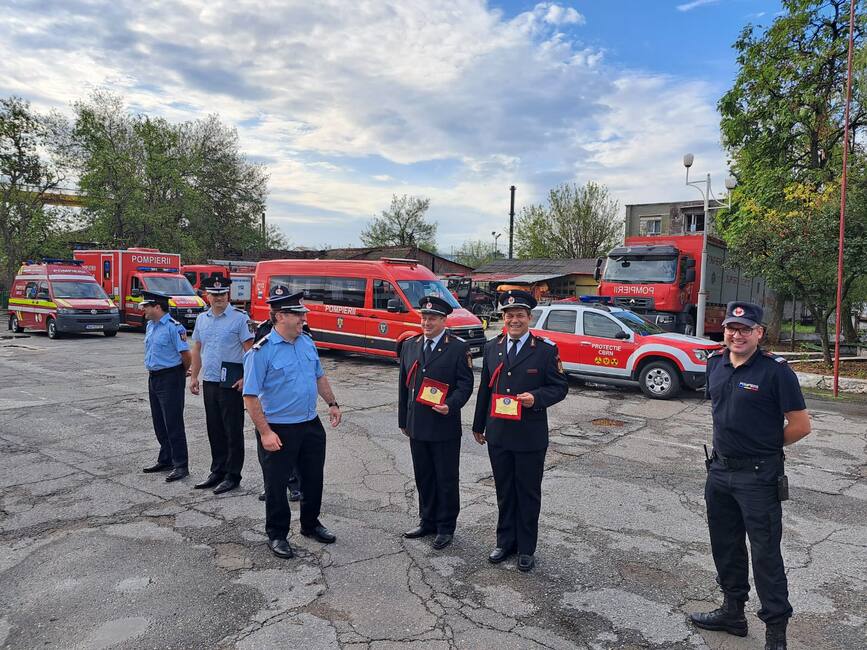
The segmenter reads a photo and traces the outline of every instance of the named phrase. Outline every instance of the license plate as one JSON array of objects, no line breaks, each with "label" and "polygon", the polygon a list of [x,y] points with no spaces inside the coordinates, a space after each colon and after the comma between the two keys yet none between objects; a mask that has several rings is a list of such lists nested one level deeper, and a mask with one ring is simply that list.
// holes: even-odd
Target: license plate
[{"label": "license plate", "polygon": [[91,330],[103,329],[104,327],[103,325],[99,324],[88,324],[90,325],[86,325],[86,329]]},{"label": "license plate", "polygon": [[469,350],[470,354],[475,354],[481,351],[479,347],[470,347]]}]

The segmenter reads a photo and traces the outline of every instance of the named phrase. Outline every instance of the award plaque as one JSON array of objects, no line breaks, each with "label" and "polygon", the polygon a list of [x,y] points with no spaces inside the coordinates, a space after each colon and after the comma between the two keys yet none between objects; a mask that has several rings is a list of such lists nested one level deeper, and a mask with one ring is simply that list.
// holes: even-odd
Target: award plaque
[{"label": "award plaque", "polygon": [[426,378],[422,382],[417,396],[415,401],[432,406],[438,406],[444,404],[449,388],[447,384]]},{"label": "award plaque", "polygon": [[506,395],[493,393],[491,399],[491,405],[490,416],[496,418],[517,420],[521,420],[521,402],[512,395]]}]

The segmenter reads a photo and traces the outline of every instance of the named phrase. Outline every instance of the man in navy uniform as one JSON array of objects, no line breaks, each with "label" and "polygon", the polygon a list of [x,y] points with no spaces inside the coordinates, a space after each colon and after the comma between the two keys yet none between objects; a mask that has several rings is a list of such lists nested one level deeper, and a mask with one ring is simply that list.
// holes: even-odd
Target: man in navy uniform
[{"label": "man in navy uniform", "polygon": [[547,408],[564,399],[568,391],[568,382],[563,370],[556,345],[547,339],[536,337],[529,330],[531,311],[538,302],[526,291],[512,290],[500,295],[499,299],[507,333],[489,341],[486,345],[473,425],[473,435],[479,444],[487,444],[495,482],[498,505],[497,545],[488,558],[491,563],[499,563],[518,552],[518,569],[528,572],[534,567],[541,499],[541,485],[548,442]]},{"label": "man in navy uniform", "polygon": [[271,308],[272,331],[246,353],[244,361],[244,403],[257,430],[258,443],[263,447],[262,461],[265,489],[266,530],[271,551],[280,558],[293,558],[294,553],[287,540],[291,515],[286,493],[289,475],[296,466],[305,490],[300,509],[301,534],[325,543],[333,543],[337,538],[319,521],[322,493],[326,438],[325,431],[316,411],[317,393],[328,403],[331,427],[336,427],[341,419],[341,412],[320,362],[314,343],[303,331],[307,308],[302,304],[303,292],[291,294],[287,286],[278,285],[272,288],[268,302]]},{"label": "man in navy uniform", "polygon": [[784,470],[783,446],[796,442],[810,433],[811,423],[797,378],[783,357],[762,350],[758,345],[764,334],[762,307],[748,302],[730,302],[723,322],[726,350],[711,355],[708,360],[706,394],[711,400],[713,424],[713,453],[709,461],[705,495],[712,552],[724,600],[721,607],[708,613],[692,613],[689,618],[699,628],[724,631],[739,636],[748,635],[744,607],[749,591],[746,537],[749,541],[756,588],[761,604],[758,616],[766,625],[766,650],[786,649],[786,625],[793,611],[788,599],[787,580],[781,553],[782,517],[781,501],[788,498],[788,485]]},{"label": "man in navy uniform", "polygon": [[[214,488],[214,494],[220,494],[237,488],[241,482],[244,459],[244,407],[242,394],[243,379],[239,378],[230,386],[221,386],[225,364],[241,365],[244,353],[252,347],[253,335],[250,331],[247,314],[229,304],[231,279],[217,276],[208,278],[201,285],[209,296],[210,308],[197,316],[192,338],[192,364],[190,370],[190,391],[195,395],[203,392],[207,431],[212,458],[209,477],[193,486],[197,489]],[[202,375],[201,386],[199,380],[200,371]]]},{"label": "man in navy uniform", "polygon": [[398,426],[409,439],[415,477],[419,498],[419,525],[403,534],[406,538],[417,538],[436,533],[432,548],[439,550],[451,544],[460,508],[459,489],[459,468],[461,437],[461,409],[471,396],[473,388],[472,358],[467,345],[462,339],[446,332],[446,318],[453,308],[439,296],[425,296],[419,302],[423,334],[408,340],[403,344],[400,357]]},{"label": "man in navy uniform", "polygon": [[171,469],[165,480],[170,483],[188,476],[188,453],[183,415],[185,379],[191,360],[185,327],[169,315],[169,297],[156,292],[142,291],[142,305],[147,323],[144,344],[145,348],[144,363],[149,372],[148,390],[154,431],[160,446],[157,463],[142,470],[146,473],[160,472]]}]

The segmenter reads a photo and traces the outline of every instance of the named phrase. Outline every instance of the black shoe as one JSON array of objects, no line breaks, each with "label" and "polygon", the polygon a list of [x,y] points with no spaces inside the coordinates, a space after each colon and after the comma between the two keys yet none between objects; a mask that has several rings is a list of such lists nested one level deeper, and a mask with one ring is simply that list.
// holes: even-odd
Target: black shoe
[{"label": "black shoe", "polygon": [[497,547],[489,554],[488,559],[492,564],[498,564],[504,561],[509,557],[515,553],[515,550],[513,549],[508,550],[500,547]]},{"label": "black shoe", "polygon": [[259,494],[258,499],[258,500],[264,502],[266,498],[266,494],[264,490]]},{"label": "black shoe", "polygon": [[289,493],[288,500],[291,502],[297,502],[303,499],[303,493],[299,490],[290,490]]},{"label": "black shoe", "polygon": [[453,534],[437,534],[432,544],[432,548],[436,550],[440,550],[448,546],[452,543],[453,539]]},{"label": "black shoe", "polygon": [[144,473],[153,473],[165,471],[172,469],[173,466],[169,463],[163,463],[157,462],[156,464],[143,468],[142,471]]},{"label": "black shoe", "polygon": [[416,527],[403,533],[403,537],[410,539],[413,539],[423,537],[434,534],[435,531],[424,527],[420,525]]},{"label": "black shoe", "polygon": [[240,482],[233,479],[225,479],[217,485],[217,487],[212,491],[216,495],[221,494],[235,489],[239,486]]},{"label": "black shoe", "polygon": [[214,473],[211,473],[205,480],[194,485],[194,489],[205,489],[217,486],[223,479],[222,475]]},{"label": "black shoe", "polygon": [[744,602],[735,600],[726,595],[721,607],[710,612],[699,612],[691,613],[689,617],[694,625],[702,629],[717,631],[724,631],[735,636],[744,637],[748,635],[748,627],[744,612]]},{"label": "black shoe", "polygon": [[776,624],[769,624],[766,628],[766,635],[765,650],[787,650],[786,629],[787,625],[787,621]]},{"label": "black shoe", "polygon": [[272,553],[278,557],[285,559],[290,559],[294,557],[294,553],[291,546],[289,544],[286,539],[272,539],[274,540],[269,540],[268,545]]},{"label": "black shoe", "polygon": [[185,478],[190,474],[186,468],[174,468],[171,472],[165,479],[166,482],[171,482],[179,480]]},{"label": "black shoe", "polygon": [[336,542],[336,536],[331,533],[328,529],[321,525],[319,525],[312,529],[301,528],[301,534],[307,537],[311,537],[322,543],[328,544]]},{"label": "black shoe", "polygon": [[518,569],[524,572],[527,572],[533,569],[535,565],[535,560],[534,555],[528,554],[520,554],[519,556],[517,565]]}]

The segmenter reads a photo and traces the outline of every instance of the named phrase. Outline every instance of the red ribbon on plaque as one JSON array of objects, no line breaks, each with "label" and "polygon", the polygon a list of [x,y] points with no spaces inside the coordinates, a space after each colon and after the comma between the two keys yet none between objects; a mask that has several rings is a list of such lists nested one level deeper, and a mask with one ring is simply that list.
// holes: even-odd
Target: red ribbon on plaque
[{"label": "red ribbon on plaque", "polygon": [[425,378],[422,382],[416,400],[417,402],[431,406],[437,406],[442,405],[445,401],[449,388],[448,384]]}]

